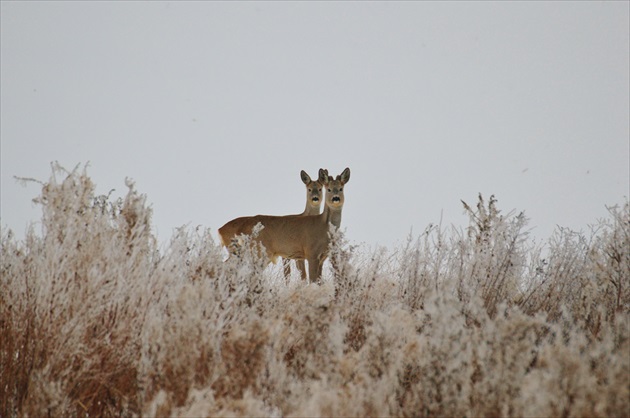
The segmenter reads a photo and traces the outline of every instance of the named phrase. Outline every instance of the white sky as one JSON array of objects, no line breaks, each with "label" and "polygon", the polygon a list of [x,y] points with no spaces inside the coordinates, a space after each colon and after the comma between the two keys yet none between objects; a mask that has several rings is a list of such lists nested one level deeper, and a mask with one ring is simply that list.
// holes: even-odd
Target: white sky
[{"label": "white sky", "polygon": [[13,175],[48,180],[52,160],[68,168],[90,161],[88,172],[102,194],[115,187],[117,196],[126,194],[125,177],[134,178],[138,190],[148,196],[159,240],[168,241],[174,228],[186,224],[216,229],[235,216],[300,213],[306,196],[298,173],[302,168],[314,177],[321,166],[338,175],[346,166],[351,168],[342,225],[350,242],[390,246],[404,241],[412,228],[416,236],[430,223],[463,225],[467,222],[459,199],[475,204],[478,192],[497,195],[499,209],[525,211],[537,236],[546,240],[557,224],[579,230],[607,215],[605,205],[622,204],[629,194],[629,2],[622,2],[139,2],[1,2],[1,223],[23,237],[27,223],[40,218],[40,209],[30,201],[39,193],[38,185],[19,186]]}]

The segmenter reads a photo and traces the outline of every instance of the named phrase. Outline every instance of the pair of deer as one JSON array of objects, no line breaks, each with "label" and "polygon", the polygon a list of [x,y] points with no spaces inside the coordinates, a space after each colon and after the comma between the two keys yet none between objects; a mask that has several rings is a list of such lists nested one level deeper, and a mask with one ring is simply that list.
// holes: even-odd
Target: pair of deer
[{"label": "pair of deer", "polygon": [[[237,254],[241,241],[238,236],[245,235],[251,235],[257,224],[262,224],[263,228],[253,239],[264,247],[268,263],[276,263],[278,256],[283,258],[285,277],[290,272],[287,260],[294,259],[301,275],[302,279],[306,279],[304,260],[308,261],[310,283],[320,281],[323,264],[328,255],[330,240],[330,224],[339,229],[344,201],[343,187],[349,180],[351,171],[347,168],[335,178],[328,175],[328,171],[320,168],[318,180],[313,181],[302,169],[301,176],[307,190],[307,201],[305,211],[299,215],[276,216],[261,215],[237,218],[227,223],[218,230],[221,242],[232,254]],[[322,187],[326,190],[324,211],[320,214],[321,197]]]}]

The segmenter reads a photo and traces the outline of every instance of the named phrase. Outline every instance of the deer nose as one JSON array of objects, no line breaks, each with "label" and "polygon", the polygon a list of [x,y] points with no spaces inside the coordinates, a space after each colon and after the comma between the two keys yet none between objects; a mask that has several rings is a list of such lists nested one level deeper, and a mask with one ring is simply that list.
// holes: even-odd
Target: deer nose
[{"label": "deer nose", "polygon": [[319,202],[320,198],[319,200],[319,197],[315,196],[313,198],[312,196],[312,201],[315,202]]},{"label": "deer nose", "polygon": [[332,198],[332,202],[340,202],[340,198],[339,196],[335,196]]}]

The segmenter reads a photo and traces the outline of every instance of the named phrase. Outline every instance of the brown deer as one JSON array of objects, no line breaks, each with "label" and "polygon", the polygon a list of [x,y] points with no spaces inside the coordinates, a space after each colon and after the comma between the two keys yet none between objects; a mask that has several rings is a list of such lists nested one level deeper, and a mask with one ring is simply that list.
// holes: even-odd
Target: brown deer
[{"label": "brown deer", "polygon": [[[320,280],[324,261],[327,257],[331,238],[329,233],[331,225],[339,229],[344,201],[344,185],[349,181],[351,169],[347,168],[335,178],[328,176],[327,170],[320,169],[319,176],[325,187],[325,207],[323,213],[318,215],[302,216],[295,215],[281,216],[258,216],[247,218],[247,221],[238,221],[246,226],[238,232],[249,235],[259,222],[263,227],[253,239],[264,247],[265,254],[269,262],[275,262],[279,256],[286,259],[307,260],[309,267],[309,282],[316,282]],[[234,220],[219,229],[222,244],[234,251],[238,244],[234,242],[235,234],[233,234],[234,228],[229,226]]]},{"label": "brown deer", "polygon": [[[257,215],[257,216],[237,218],[229,222],[219,229],[219,235],[224,246],[228,247],[238,245],[237,241],[233,243],[237,236],[243,234],[248,235],[252,233],[252,228],[260,222],[260,217],[264,217],[264,215]],[[320,169],[320,177],[314,181],[304,170],[301,170],[300,175],[302,181],[306,187],[306,203],[304,211],[300,214],[291,216],[302,216],[319,215],[322,199],[322,190],[324,179],[322,171]],[[306,273],[304,260],[295,260],[297,268],[301,275],[302,279],[306,279]],[[287,279],[290,277],[290,259],[283,258],[283,265],[284,274]]]}]

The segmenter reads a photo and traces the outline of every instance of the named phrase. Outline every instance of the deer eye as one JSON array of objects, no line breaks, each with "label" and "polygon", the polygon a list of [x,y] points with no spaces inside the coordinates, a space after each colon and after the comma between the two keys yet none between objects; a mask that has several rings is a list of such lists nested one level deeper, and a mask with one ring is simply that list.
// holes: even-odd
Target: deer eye
[{"label": "deer eye", "polygon": [[327,190],[330,194],[331,190],[329,187]]},{"label": "deer eye", "polygon": [[343,191],[343,188],[340,188],[339,190],[340,192]]},{"label": "deer eye", "polygon": [[308,191],[310,192],[313,190],[310,188],[308,188]]}]

